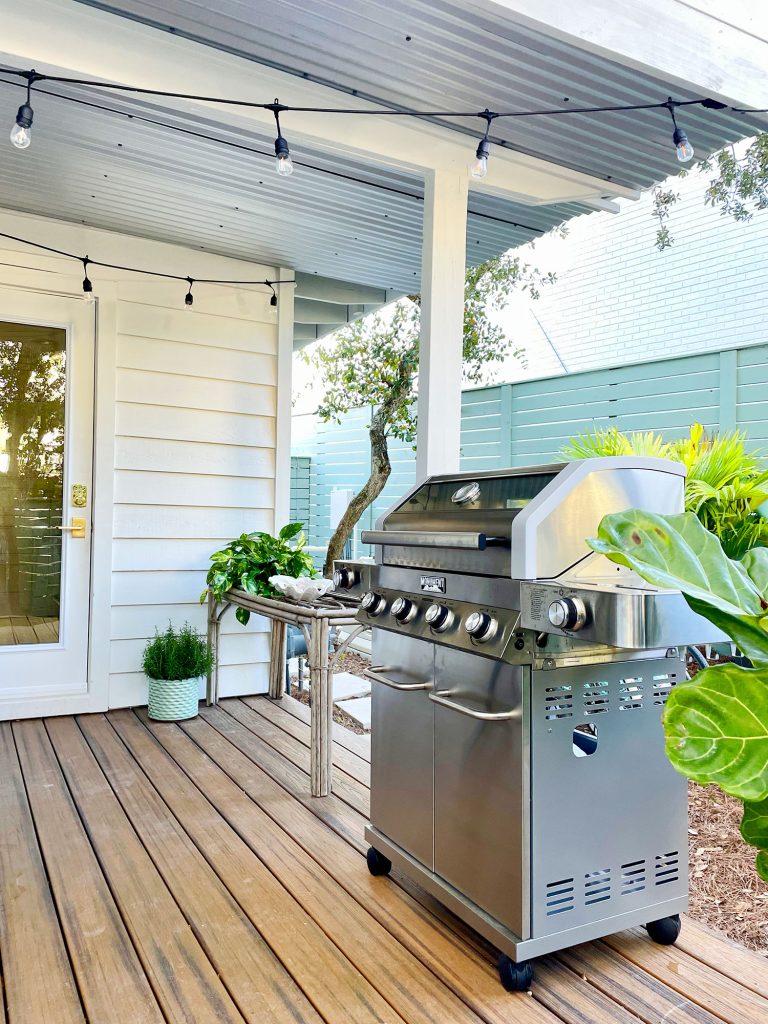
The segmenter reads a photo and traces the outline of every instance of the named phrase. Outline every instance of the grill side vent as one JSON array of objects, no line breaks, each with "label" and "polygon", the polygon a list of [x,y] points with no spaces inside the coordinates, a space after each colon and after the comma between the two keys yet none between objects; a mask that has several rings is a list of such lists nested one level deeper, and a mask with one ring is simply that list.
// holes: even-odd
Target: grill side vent
[{"label": "grill side vent", "polygon": [[633,862],[629,862],[621,865],[621,895],[630,895],[642,891],[646,888],[646,860],[642,859]]},{"label": "grill side vent", "polygon": [[671,851],[661,855],[657,855],[655,859],[655,885],[661,885],[677,881],[679,877],[679,851]]},{"label": "grill side vent", "polygon": [[671,691],[677,683],[677,675],[673,673],[653,675],[653,703],[656,705],[665,705]]},{"label": "grill side vent", "polygon": [[611,896],[611,872],[609,867],[585,873],[584,892],[584,901],[587,906],[608,900]]},{"label": "grill side vent", "polygon": [[610,710],[610,696],[609,685],[607,681],[602,680],[598,681],[586,682],[582,684],[583,694],[584,715],[594,715],[606,712]]},{"label": "grill side vent", "polygon": [[547,916],[554,916],[574,909],[574,879],[571,877],[547,883],[545,899]]},{"label": "grill side vent", "polygon": [[547,687],[545,691],[545,718],[549,720],[569,718],[573,716],[573,690],[571,685],[564,684],[556,687]]},{"label": "grill side vent", "polygon": [[619,685],[619,710],[623,711],[642,708],[644,697],[643,678],[639,676],[637,677],[628,677],[620,680]]}]

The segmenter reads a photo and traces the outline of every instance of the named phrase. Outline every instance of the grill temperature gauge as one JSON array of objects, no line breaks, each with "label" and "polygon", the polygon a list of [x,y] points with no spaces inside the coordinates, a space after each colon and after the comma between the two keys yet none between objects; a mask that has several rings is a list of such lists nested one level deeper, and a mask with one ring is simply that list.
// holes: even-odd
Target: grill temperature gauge
[{"label": "grill temperature gauge", "polygon": [[498,627],[498,623],[492,616],[485,612],[474,612],[468,616],[464,623],[464,627],[467,633],[475,640],[480,643],[485,642],[493,638],[496,633]]},{"label": "grill temperature gauge", "polygon": [[435,632],[440,633],[444,632],[449,628],[453,621],[453,614],[446,606],[438,604],[430,605],[425,614],[425,620]]},{"label": "grill temperature gauge", "polygon": [[361,599],[361,608],[373,616],[377,616],[383,612],[386,606],[385,600],[383,596],[374,592],[368,591]]}]

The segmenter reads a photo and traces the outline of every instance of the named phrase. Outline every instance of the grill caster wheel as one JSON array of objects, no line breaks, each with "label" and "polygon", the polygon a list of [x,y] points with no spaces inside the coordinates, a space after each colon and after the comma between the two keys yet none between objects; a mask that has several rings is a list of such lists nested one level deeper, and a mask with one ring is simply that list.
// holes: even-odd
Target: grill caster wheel
[{"label": "grill caster wheel", "polygon": [[662,945],[671,945],[675,943],[681,931],[681,923],[679,914],[675,914],[646,924],[646,929],[650,938],[656,943]]},{"label": "grill caster wheel", "polygon": [[388,875],[392,867],[392,862],[382,854],[374,848],[370,847],[367,852],[366,857],[368,868],[371,875],[376,876]]},{"label": "grill caster wheel", "polygon": [[534,974],[533,964],[529,962],[516,962],[507,956],[502,954],[498,961],[498,970],[501,983],[505,990],[511,992],[518,992],[527,991],[533,982]]}]

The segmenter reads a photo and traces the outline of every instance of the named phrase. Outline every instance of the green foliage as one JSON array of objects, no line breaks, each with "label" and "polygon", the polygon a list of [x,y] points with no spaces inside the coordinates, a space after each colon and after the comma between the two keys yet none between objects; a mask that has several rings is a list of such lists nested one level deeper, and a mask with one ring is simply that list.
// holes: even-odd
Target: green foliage
[{"label": "green foliage", "polygon": [[191,679],[206,676],[213,667],[214,653],[206,639],[187,623],[176,632],[171,623],[163,633],[156,632],[155,637],[146,644],[141,664],[145,673],[150,679],[166,681]]},{"label": "green foliage", "polygon": [[740,561],[729,560],[717,538],[690,512],[667,517],[637,510],[606,516],[590,546],[613,561],[631,568],[642,578],[659,587],[679,589],[692,609],[719,626],[758,667],[745,669],[733,664],[720,665],[697,673],[694,679],[672,690],[663,715],[668,757],[679,772],[700,783],[715,783],[727,793],[745,802],[742,836],[760,850],[756,863],[757,870],[768,882],[768,548],[763,547],[747,552]]},{"label": "green foliage", "polygon": [[[316,412],[323,421],[340,422],[341,416],[353,408],[376,407],[385,409],[388,435],[413,444],[416,434],[416,382],[419,358],[420,295],[401,299],[386,311],[355,322],[335,333],[332,344],[318,347],[312,355],[304,354],[304,359],[315,369],[323,396]],[[517,257],[505,254],[468,269],[465,280],[463,352],[465,382],[478,383],[485,379],[491,366],[502,362],[511,354],[522,361],[524,352],[514,346],[493,319],[492,314],[502,308],[513,291],[522,290],[537,298],[541,286],[554,281],[554,275],[543,275]]]},{"label": "green foliage", "polygon": [[656,186],[653,191],[653,214],[659,222],[656,238],[656,247],[660,252],[670,247],[675,242],[667,224],[672,206],[680,199],[679,194],[667,189]]},{"label": "green foliage", "polygon": [[705,527],[718,537],[729,557],[738,558],[752,548],[768,544],[768,521],[757,510],[768,498],[768,473],[759,455],[747,452],[745,446],[746,436],[738,432],[716,434],[708,438],[701,424],[693,424],[686,439],[666,443],[661,435],[650,431],[627,434],[615,428],[598,428],[592,433],[579,435],[561,450],[562,457],[570,460],[615,455],[655,456],[683,462],[687,470],[685,489],[685,507],[696,514]]},{"label": "green foliage", "polygon": [[708,204],[720,209],[721,213],[732,217],[738,221],[750,221],[754,211],[768,208],[768,133],[758,134],[742,156],[737,157],[733,147],[722,150],[713,161],[704,162],[704,169],[717,168],[717,177],[712,179],[706,192],[705,200]]},{"label": "green foliage", "polygon": [[[230,589],[241,589],[251,594],[267,597],[281,596],[269,582],[271,576],[284,575],[296,578],[316,575],[310,555],[304,550],[305,540],[302,523],[289,523],[282,528],[277,537],[263,532],[244,534],[234,539],[224,548],[211,555],[212,564],[206,578],[207,588],[201,595],[201,603],[207,598],[208,588],[219,601]],[[244,626],[249,621],[250,613],[246,608],[236,608],[236,617]]]}]

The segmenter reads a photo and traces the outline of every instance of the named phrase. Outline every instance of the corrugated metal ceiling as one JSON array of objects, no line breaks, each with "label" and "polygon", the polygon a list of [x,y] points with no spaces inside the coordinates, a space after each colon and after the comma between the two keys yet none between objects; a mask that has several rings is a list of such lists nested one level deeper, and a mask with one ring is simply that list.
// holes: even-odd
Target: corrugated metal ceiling
[{"label": "corrugated metal ceiling", "polygon": [[[213,5],[200,0],[79,0],[91,6],[118,13],[266,64],[375,100],[414,109],[523,110],[665,101],[671,88],[662,81],[518,25],[506,17],[500,5],[492,14],[472,0],[272,0],[268,4],[247,0],[217,0]],[[598,177],[636,187],[647,187],[678,169],[671,141],[670,119],[666,110],[496,122],[493,135],[516,149]],[[766,118],[688,108],[680,116],[698,153],[710,152],[768,125]],[[676,99],[696,98],[676,91]]]}]

